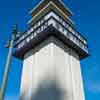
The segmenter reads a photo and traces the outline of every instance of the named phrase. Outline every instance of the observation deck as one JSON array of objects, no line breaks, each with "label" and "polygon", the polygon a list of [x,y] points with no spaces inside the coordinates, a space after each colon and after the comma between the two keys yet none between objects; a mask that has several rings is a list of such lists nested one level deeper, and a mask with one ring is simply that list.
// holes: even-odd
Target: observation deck
[{"label": "observation deck", "polygon": [[67,45],[71,48],[75,50],[78,54],[80,58],[81,59],[82,59],[88,56],[89,55],[87,41],[84,37],[65,20],[54,11],[53,12],[52,10],[47,13],[32,26],[31,26],[29,30],[23,33],[20,37],[15,40],[15,44],[13,45],[17,48],[16,49],[14,53],[14,56],[20,59],[23,59],[25,53],[34,48],[47,38],[51,36],[53,36],[60,40],[61,41],[66,45]]}]

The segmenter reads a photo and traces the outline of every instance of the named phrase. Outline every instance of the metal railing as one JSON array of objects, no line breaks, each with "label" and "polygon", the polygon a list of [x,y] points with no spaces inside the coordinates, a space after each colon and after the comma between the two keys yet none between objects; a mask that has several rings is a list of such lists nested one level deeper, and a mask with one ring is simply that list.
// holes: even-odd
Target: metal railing
[{"label": "metal railing", "polygon": [[[51,25],[52,23],[53,27],[54,27],[59,31],[67,38],[72,41],[72,42],[83,50],[87,53],[88,53],[88,50],[87,43],[84,43],[77,35],[73,34],[71,30],[68,28],[67,28],[58,21],[53,17],[52,17],[47,20],[34,30],[30,32],[30,34],[27,33],[27,31],[25,35],[27,36],[23,36],[19,38],[19,39],[23,37],[25,37],[23,39],[16,43],[17,48],[20,49],[22,47],[28,42],[32,39],[36,37],[38,33],[39,35],[41,31],[42,31],[47,27]],[[40,27],[42,27],[46,27],[43,29]],[[83,38],[82,36],[81,38]]]}]

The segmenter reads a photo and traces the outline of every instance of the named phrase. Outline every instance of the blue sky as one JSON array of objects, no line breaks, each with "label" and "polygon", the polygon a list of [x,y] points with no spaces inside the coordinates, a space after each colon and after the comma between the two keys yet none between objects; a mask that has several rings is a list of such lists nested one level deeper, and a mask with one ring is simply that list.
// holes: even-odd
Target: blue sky
[{"label": "blue sky", "polygon": [[[75,22],[77,30],[81,32],[87,39],[88,41],[89,49],[91,56],[81,61],[81,66],[84,84],[84,85],[86,100],[99,100],[100,98],[100,0],[63,0],[64,3],[71,9],[74,14],[74,15],[72,18]],[[8,50],[5,48],[4,47],[5,41],[10,37],[12,29],[12,25],[16,23],[20,24],[19,25],[19,29],[22,31],[26,30],[27,28],[27,24],[28,20],[32,17],[27,13],[41,0],[0,0],[0,84],[1,86],[2,77],[6,60]],[[19,96],[19,90],[21,77],[22,67],[22,62],[15,58],[13,58],[12,61],[10,69],[7,87],[6,95],[5,100],[18,100]]]}]

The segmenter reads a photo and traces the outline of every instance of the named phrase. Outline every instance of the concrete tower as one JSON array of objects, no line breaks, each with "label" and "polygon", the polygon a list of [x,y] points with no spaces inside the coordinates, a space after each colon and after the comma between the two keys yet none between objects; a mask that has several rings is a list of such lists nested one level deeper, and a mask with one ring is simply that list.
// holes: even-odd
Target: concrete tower
[{"label": "concrete tower", "polygon": [[32,19],[28,22],[29,26],[29,29],[23,33],[20,37],[16,39],[15,44],[16,49],[13,55],[19,59],[23,60],[23,67],[21,84],[20,93],[20,100],[85,100],[84,95],[83,84],[81,75],[80,64],[80,60],[88,56],[88,51],[87,40],[76,30],[72,20],[69,18],[72,16],[72,12],[67,8],[61,0],[42,0],[34,9],[30,11],[31,16],[32,14]]}]

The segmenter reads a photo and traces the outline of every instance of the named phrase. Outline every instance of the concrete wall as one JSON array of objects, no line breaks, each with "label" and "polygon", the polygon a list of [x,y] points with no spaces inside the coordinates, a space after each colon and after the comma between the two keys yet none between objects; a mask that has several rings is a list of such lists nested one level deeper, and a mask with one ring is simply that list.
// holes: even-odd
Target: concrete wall
[{"label": "concrete wall", "polygon": [[81,75],[80,64],[78,56],[75,52],[56,39],[52,37],[47,40],[46,40],[34,49],[25,54],[23,68],[22,79],[21,84],[21,88],[20,99],[23,100],[84,100],[84,97],[83,88]]}]

